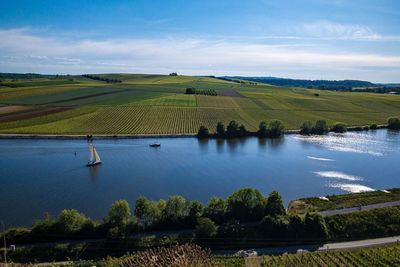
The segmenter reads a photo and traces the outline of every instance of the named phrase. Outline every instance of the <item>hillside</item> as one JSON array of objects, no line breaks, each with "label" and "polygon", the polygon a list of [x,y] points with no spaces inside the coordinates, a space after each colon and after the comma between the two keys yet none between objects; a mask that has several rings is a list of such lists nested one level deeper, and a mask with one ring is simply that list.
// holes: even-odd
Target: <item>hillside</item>
[{"label": "hillside", "polygon": [[[217,123],[221,121],[226,124],[232,119],[244,124],[251,131],[257,130],[259,121],[277,119],[283,121],[287,129],[297,129],[306,120],[324,119],[330,124],[341,122],[351,125],[365,125],[373,123],[386,123],[388,116],[400,116],[400,97],[395,95],[327,91],[276,86],[251,82],[233,82],[210,77],[179,76],[134,74],[91,74],[102,79],[97,80],[80,76],[37,76],[31,74],[27,77],[1,75],[0,94],[0,133],[25,134],[194,134],[202,124],[213,132]],[[216,92],[217,96],[193,94],[188,96],[184,91],[189,87],[198,90],[211,90]]]}]

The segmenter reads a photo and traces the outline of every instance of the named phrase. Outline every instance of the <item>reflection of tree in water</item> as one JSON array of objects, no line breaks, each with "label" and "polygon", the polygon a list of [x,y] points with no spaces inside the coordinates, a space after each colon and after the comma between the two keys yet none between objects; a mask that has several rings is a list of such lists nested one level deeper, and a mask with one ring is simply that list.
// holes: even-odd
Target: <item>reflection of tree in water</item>
[{"label": "reflection of tree in water", "polygon": [[275,150],[279,149],[282,145],[284,142],[284,137],[280,137],[278,138],[271,138],[267,139],[268,141],[268,143],[269,147]]},{"label": "reflection of tree in water", "polygon": [[206,152],[208,151],[208,147],[209,139],[207,138],[201,138],[203,139],[198,139],[198,142],[200,150]]},{"label": "reflection of tree in water", "polygon": [[223,153],[224,148],[225,140],[221,138],[217,138],[216,140],[217,152],[219,153]]},{"label": "reflection of tree in water", "polygon": [[89,173],[89,177],[92,182],[95,182],[97,179],[101,165],[93,165],[95,166],[88,167]]}]

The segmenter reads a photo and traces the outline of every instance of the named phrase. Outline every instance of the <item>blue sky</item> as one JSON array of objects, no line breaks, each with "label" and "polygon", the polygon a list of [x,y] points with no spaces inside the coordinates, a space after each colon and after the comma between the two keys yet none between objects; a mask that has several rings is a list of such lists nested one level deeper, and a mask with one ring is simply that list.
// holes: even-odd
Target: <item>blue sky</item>
[{"label": "blue sky", "polygon": [[359,79],[377,82],[400,82],[400,1],[303,0],[281,1],[253,0],[240,1],[230,0],[203,0],[193,1],[185,0],[77,1],[46,0],[36,1],[0,0],[0,72],[68,73],[72,74],[110,72],[139,73],[168,73],[174,71],[182,74],[197,75],[227,75],[272,76],[313,79]]}]

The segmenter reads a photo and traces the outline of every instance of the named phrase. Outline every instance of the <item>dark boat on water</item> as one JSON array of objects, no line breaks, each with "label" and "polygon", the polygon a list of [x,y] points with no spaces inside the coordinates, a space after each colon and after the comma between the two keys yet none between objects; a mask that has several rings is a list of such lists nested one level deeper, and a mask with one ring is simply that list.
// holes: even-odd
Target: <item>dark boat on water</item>
[{"label": "dark boat on water", "polygon": [[153,143],[148,146],[152,147],[159,147],[162,145],[159,143]]}]

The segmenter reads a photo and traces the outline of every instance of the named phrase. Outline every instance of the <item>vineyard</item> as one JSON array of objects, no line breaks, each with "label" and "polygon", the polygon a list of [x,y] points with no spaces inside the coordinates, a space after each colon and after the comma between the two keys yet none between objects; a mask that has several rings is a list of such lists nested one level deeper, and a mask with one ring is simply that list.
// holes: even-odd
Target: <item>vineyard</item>
[{"label": "vineyard", "polygon": [[[260,84],[239,83],[208,77],[114,74],[95,75],[104,79],[118,80],[122,83],[109,83],[80,76],[71,76],[59,78],[35,78],[16,80],[6,80],[0,90],[0,133],[52,134],[195,134],[202,125],[214,133],[217,122],[222,121],[225,125],[231,120],[235,120],[240,124],[244,124],[248,130],[256,131],[260,121],[281,120],[287,129],[297,129],[306,120],[315,121],[321,118],[331,125],[340,122],[350,125],[364,125],[385,123],[389,117],[400,115],[400,96],[368,93],[355,93],[286,88]],[[185,94],[186,87],[198,90],[217,92],[216,96]]]},{"label": "vineyard", "polygon": [[246,266],[261,266],[265,267],[274,266],[322,266],[335,266],[340,267],[363,266],[367,267],[384,266],[400,266],[400,245],[387,247],[363,249],[354,251],[317,252],[309,253],[286,254],[277,256],[267,256],[256,258],[248,258],[246,261]]}]

